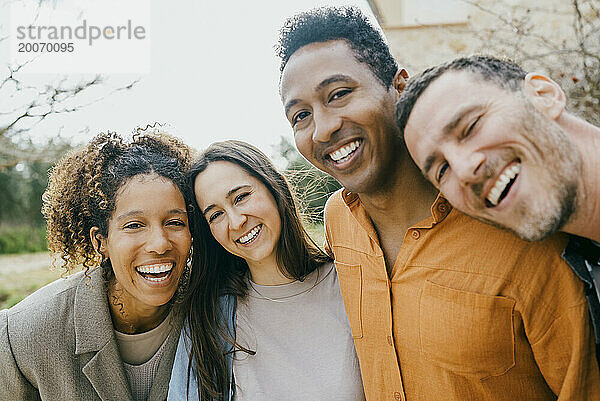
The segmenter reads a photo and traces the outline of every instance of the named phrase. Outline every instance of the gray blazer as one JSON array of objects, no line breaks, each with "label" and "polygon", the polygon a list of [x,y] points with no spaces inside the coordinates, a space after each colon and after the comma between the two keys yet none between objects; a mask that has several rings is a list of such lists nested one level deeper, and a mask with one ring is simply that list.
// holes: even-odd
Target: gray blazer
[{"label": "gray blazer", "polygon": [[[86,278],[81,272],[64,279],[60,279],[44,287],[10,309],[0,311],[0,400],[12,401],[23,400],[58,400],[65,401],[96,400],[127,401],[132,399],[120,356],[109,310],[104,282],[99,268],[89,273],[91,278]],[[181,319],[175,319],[177,323],[168,338],[148,400],[153,401],[162,401],[166,399],[173,361],[181,327]]]}]

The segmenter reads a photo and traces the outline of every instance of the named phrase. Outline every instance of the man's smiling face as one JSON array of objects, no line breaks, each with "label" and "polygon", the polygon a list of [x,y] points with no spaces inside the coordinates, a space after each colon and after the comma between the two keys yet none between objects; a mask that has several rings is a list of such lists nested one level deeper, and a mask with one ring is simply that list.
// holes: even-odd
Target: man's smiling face
[{"label": "man's smiling face", "polygon": [[281,93],[286,115],[293,129],[297,148],[306,159],[318,168],[333,176],[352,192],[365,193],[380,190],[385,183],[386,175],[392,172],[395,159],[398,155],[399,132],[395,122],[395,105],[398,95],[393,86],[386,88],[367,65],[358,61],[349,45],[343,39],[333,41],[312,43],[301,48],[290,57],[282,74]]},{"label": "man's smiling face", "polygon": [[443,74],[429,85],[415,103],[404,131],[407,147],[424,174],[456,208],[469,215],[510,230],[527,240],[538,240],[559,229],[571,216],[576,198],[576,174],[579,164],[578,154],[573,144],[556,122],[537,110],[522,91],[514,92],[503,89],[471,72],[463,71],[450,71]]}]

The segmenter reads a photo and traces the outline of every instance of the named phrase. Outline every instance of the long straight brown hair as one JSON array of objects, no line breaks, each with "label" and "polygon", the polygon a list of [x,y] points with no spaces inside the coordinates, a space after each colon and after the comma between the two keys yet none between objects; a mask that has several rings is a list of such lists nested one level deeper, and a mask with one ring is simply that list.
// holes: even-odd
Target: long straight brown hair
[{"label": "long straight brown hair", "polygon": [[[191,334],[192,351],[189,359],[196,362],[198,385],[198,396],[201,401],[223,399],[223,392],[233,380],[227,364],[227,353],[236,349],[253,353],[237,345],[228,328],[235,328],[235,320],[224,314],[221,306],[222,296],[244,297],[247,293],[247,278],[250,271],[245,260],[226,251],[213,237],[204,217],[196,204],[194,212],[192,231],[194,252],[187,311]],[[303,227],[294,197],[285,178],[275,167],[268,157],[252,145],[240,141],[231,140],[212,144],[200,156],[188,172],[188,183],[193,189],[197,176],[215,161],[225,161],[235,164],[260,181],[270,192],[275,200],[281,220],[281,233],[276,248],[277,261],[282,273],[287,277],[302,281],[309,274],[321,265],[331,260],[312,240]],[[192,372],[188,370],[188,382]]]}]

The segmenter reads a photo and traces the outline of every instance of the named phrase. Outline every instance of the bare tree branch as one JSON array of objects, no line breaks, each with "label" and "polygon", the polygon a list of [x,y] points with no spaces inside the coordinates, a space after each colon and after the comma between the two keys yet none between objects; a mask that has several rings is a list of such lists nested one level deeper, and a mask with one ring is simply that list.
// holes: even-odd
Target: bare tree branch
[{"label": "bare tree branch", "polygon": [[[454,29],[458,34],[464,34],[480,43],[474,47],[475,52],[488,53],[508,56],[528,69],[537,69],[542,68],[559,83],[567,95],[569,109],[596,125],[600,125],[600,0],[571,0],[567,3],[550,2],[555,5],[529,7],[502,0],[497,0],[492,3],[485,0],[462,0],[487,18],[485,26],[474,26],[460,30]],[[543,24],[554,16],[559,16],[562,21],[571,21],[571,26],[561,23],[560,28],[551,31]]]},{"label": "bare tree branch", "polygon": [[[56,143],[61,143],[60,135],[49,140],[47,146],[32,143],[30,138],[31,130],[50,117],[56,115],[70,114],[97,103],[118,92],[132,89],[140,81],[136,80],[112,89],[106,83],[104,78],[100,75],[77,82],[73,82],[66,76],[56,82],[50,82],[41,85],[31,83],[22,73],[28,64],[36,62],[35,58],[18,65],[6,64],[4,70],[0,70],[0,95],[3,99],[2,103],[5,110],[0,110],[0,171],[13,167],[21,162],[45,160],[50,156],[55,157],[50,150],[57,148]],[[19,0],[0,0],[0,12],[7,12],[10,4]],[[8,39],[5,26],[0,26],[0,43]],[[38,19],[42,3],[48,0],[37,0],[37,13],[32,22]],[[104,93],[93,96],[92,88],[104,88]]]}]

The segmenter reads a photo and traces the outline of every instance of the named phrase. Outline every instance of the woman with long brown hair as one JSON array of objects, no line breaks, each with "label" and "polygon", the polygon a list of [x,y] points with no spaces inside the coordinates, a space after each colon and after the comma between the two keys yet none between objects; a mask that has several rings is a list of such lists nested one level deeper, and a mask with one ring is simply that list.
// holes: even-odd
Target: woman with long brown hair
[{"label": "woman with long brown hair", "polygon": [[312,242],[303,227],[290,189],[285,179],[262,152],[247,143],[236,141],[227,141],[212,144],[191,168],[189,176],[197,202],[193,229],[194,253],[190,297],[188,301],[188,324],[181,337],[169,391],[169,399],[192,397],[202,400],[337,400],[343,401],[364,400],[361,378],[351,332],[339,289],[336,272],[331,259]]}]

